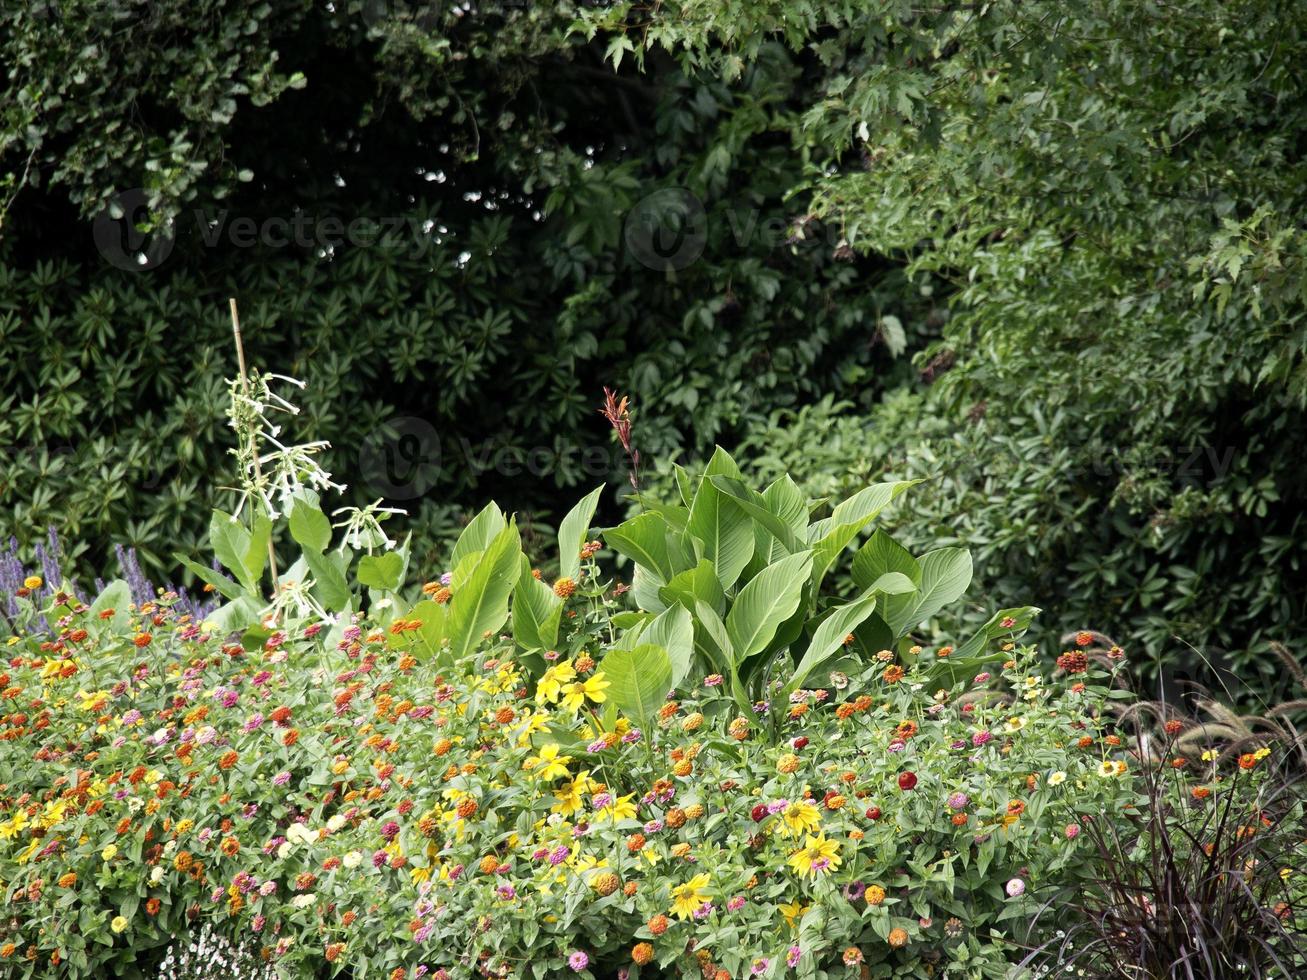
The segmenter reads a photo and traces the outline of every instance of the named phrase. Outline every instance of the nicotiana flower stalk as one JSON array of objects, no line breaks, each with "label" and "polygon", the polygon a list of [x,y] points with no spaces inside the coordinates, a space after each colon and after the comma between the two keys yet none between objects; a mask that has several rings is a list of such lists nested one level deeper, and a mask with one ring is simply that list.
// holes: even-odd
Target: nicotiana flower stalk
[{"label": "nicotiana flower stalk", "polygon": [[240,499],[234,513],[239,515],[250,500],[258,500],[270,518],[277,519],[295,496],[306,490],[321,491],[329,489],[343,492],[346,485],[336,483],[315,457],[331,445],[326,439],[288,445],[281,440],[282,427],[274,421],[271,413],[278,412],[293,416],[299,414],[299,407],[273,390],[273,383],[282,382],[304,390],[306,383],[285,375],[253,371],[248,379],[229,380],[229,425],[237,434],[236,446],[230,451],[237,461]]}]

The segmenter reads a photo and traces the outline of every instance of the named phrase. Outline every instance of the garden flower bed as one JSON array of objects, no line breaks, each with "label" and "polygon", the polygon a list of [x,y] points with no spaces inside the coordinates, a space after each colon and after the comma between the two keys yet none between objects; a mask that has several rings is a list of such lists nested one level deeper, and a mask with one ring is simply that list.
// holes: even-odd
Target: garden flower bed
[{"label": "garden flower bed", "polygon": [[[325,964],[348,965],[356,975],[561,975],[609,976],[678,966],[718,976],[813,974],[820,966],[931,963],[1002,976],[1008,960],[990,933],[1024,923],[1086,856],[1077,834],[1086,819],[1110,818],[1133,800],[1128,763],[1098,719],[1104,687],[1054,683],[1019,649],[994,672],[941,691],[926,689],[885,653],[855,692],[844,678],[740,716],[714,676],[659,708],[648,727],[600,720],[608,690],[601,648],[587,643],[531,684],[506,643],[489,643],[469,661],[439,672],[409,651],[402,619],[386,628],[361,616],[335,632],[317,623],[273,634],[249,650],[173,613],[167,596],[133,611],[69,607],[59,640],[12,642],[5,677],[7,741],[4,883],[12,916],[0,954],[19,973],[39,975],[53,963],[82,976],[122,970],[198,920],[214,918],[257,937],[294,976]],[[1001,689],[1019,694],[1011,705],[986,696]]]},{"label": "garden flower bed", "polygon": [[[1138,950],[1140,962],[1187,960],[1192,937],[1219,970],[1303,963],[1289,931],[1301,878],[1279,843],[1302,835],[1301,805],[1278,797],[1261,736],[1226,744],[1121,688],[1126,653],[1086,632],[1050,666],[1019,638],[1037,610],[1001,609],[969,640],[923,650],[912,628],[961,595],[970,580],[970,556],[954,547],[914,557],[878,529],[857,549],[848,573],[855,595],[832,594],[823,580],[847,548],[910,483],[872,485],[818,517],[787,479],[756,493],[720,451],[696,486],[591,539],[596,490],[560,523],[555,575],[548,579],[524,556],[515,523],[491,504],[473,519],[452,549],[447,572],[408,590],[408,549],[385,536],[377,509],[345,512],[339,544],[314,492],[333,484],[311,465],[313,444],[258,456],[242,437],[243,517],[215,513],[209,536],[224,571],[178,555],[224,604],[197,612],[171,591],[134,603],[127,582],[114,582],[89,603],[70,586],[30,577],[14,597],[0,685],[0,961],[6,976],[148,976],[222,940],[284,977],[651,977],[1014,976],[1028,963],[1085,966],[1075,947]],[[274,525],[287,531],[300,555],[264,594]],[[237,432],[257,432],[265,399],[243,403],[232,386]],[[608,576],[605,552],[629,558],[630,586]],[[610,397],[607,410],[625,446],[625,406]],[[1081,902],[1097,910],[1077,922],[1062,911]],[[1156,914],[1184,898],[1191,915]]]}]

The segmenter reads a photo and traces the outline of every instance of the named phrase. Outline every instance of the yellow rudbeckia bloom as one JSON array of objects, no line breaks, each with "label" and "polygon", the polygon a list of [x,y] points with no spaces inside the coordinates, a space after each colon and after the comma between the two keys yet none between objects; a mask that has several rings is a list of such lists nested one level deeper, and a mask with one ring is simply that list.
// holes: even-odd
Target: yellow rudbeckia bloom
[{"label": "yellow rudbeckia bloom", "polygon": [[569,775],[567,765],[571,760],[571,756],[559,755],[560,747],[557,743],[549,743],[541,748],[539,755],[530,757],[525,762],[523,768],[534,773],[539,779],[548,780]]},{"label": "yellow rudbeckia bloom", "polygon": [[634,797],[633,793],[616,799],[607,806],[598,811],[597,820],[607,819],[615,823],[622,820],[635,818],[637,810],[635,805],[631,802]]},{"label": "yellow rudbeckia bloom", "polygon": [[557,701],[561,694],[564,685],[575,680],[576,674],[571,661],[562,661],[550,667],[540,679],[537,685],[537,700],[547,704]]},{"label": "yellow rudbeckia bloom", "polygon": [[807,912],[810,907],[803,905],[797,899],[791,903],[779,906],[779,909],[786,920],[788,926],[792,929],[796,929],[803,915]]},{"label": "yellow rudbeckia bloom", "polygon": [[696,910],[708,900],[708,896],[704,891],[710,884],[710,876],[704,872],[695,876],[685,883],[674,887],[671,892],[672,898],[672,914],[683,920],[691,917]]},{"label": "yellow rudbeckia bloom", "polygon": [[782,825],[785,833],[790,836],[797,837],[805,833],[817,830],[820,826],[821,820],[820,810],[811,800],[801,800],[790,803],[781,813]]},{"label": "yellow rudbeckia bloom", "polygon": [[603,703],[607,698],[606,690],[612,685],[604,677],[602,670],[584,681],[578,681],[567,685],[561,702],[569,711],[576,712],[582,707],[587,699],[595,703]]},{"label": "yellow rudbeckia bloom", "polygon": [[839,866],[841,860],[838,855],[839,845],[837,841],[828,840],[823,833],[816,836],[807,835],[804,846],[793,852],[787,861],[798,875],[813,875],[827,872]]}]

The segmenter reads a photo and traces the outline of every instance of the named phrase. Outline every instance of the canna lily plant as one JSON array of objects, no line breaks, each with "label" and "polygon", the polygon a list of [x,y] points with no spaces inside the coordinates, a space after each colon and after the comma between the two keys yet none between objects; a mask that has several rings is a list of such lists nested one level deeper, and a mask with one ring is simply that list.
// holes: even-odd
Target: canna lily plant
[{"label": "canna lily plant", "polygon": [[[913,660],[911,631],[963,595],[972,578],[971,558],[964,548],[940,548],[916,558],[879,528],[853,555],[851,574],[858,591],[853,596],[837,597],[822,588],[830,571],[882,511],[918,481],[873,484],[831,508],[828,515],[812,520],[813,508],[792,480],[784,476],[760,492],[748,487],[733,457],[718,447],[697,484],[678,466],[679,503],[649,505],[644,512],[603,533],[608,546],[634,563],[632,594],[640,610],[618,618],[626,630],[618,646],[628,652],[604,668],[615,689],[640,688],[659,700],[690,676],[720,675],[742,712],[771,697],[786,699],[822,667],[857,666],[881,650],[894,649],[904,661]],[[1038,610],[1024,607],[999,611],[976,635],[945,657],[924,666],[931,681],[949,682],[1003,656],[986,650],[991,639],[1025,629]]]}]

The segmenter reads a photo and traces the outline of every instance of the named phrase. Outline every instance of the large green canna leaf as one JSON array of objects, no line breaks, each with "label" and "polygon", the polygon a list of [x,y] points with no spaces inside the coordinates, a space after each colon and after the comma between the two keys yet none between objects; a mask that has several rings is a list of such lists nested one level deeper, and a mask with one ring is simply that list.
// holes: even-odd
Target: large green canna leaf
[{"label": "large green canna leaf", "polygon": [[603,535],[606,544],[638,565],[649,569],[662,584],[671,579],[675,573],[669,550],[668,536],[670,528],[662,516],[656,513],[643,513],[605,531]]},{"label": "large green canna leaf", "polygon": [[887,620],[897,635],[901,635],[914,625],[929,618],[946,605],[961,597],[969,585],[972,577],[972,562],[969,552],[960,548],[944,548],[924,554],[919,561],[921,573],[915,603],[909,608],[898,613],[893,619]]},{"label": "large green canna leaf", "polygon": [[874,611],[877,599],[876,593],[865,595],[851,603],[836,608],[823,620],[814,633],[808,647],[783,691],[786,696],[799,688],[810,674],[833,656],[842,647],[847,636]]},{"label": "large green canna leaf", "polygon": [[521,558],[520,538],[515,523],[510,521],[493,539],[476,559],[476,564],[450,599],[446,631],[452,655],[456,661],[468,655],[480,644],[485,633],[497,631],[507,619],[509,597],[518,576]]},{"label": "large green canna leaf", "polygon": [[693,610],[696,602],[703,601],[719,614],[725,611],[726,597],[712,562],[702,559],[695,568],[679,573],[659,591],[660,598],[669,605],[677,602],[689,610]]},{"label": "large green canna leaf", "polygon": [[811,572],[812,552],[805,551],[785,558],[763,569],[743,588],[735,599],[726,619],[725,626],[731,645],[733,662],[737,665],[749,657],[764,650],[771,641],[781,623],[793,615],[801,600],[804,586]]},{"label": "large green canna leaf", "polygon": [[[793,553],[802,550],[806,523],[806,506],[801,504],[798,526],[793,523],[793,501],[787,489],[777,490],[769,501],[766,494],[758,494],[737,478],[726,476],[715,476],[710,478],[713,486],[728,497],[785,549],[786,553]],[[769,491],[778,485],[778,480]]]},{"label": "large green canna leaf", "polygon": [[491,502],[476,515],[459,536],[450,556],[449,570],[454,571],[471,554],[485,550],[493,539],[503,531],[507,523],[506,518],[495,503]]},{"label": "large green canna leaf", "polygon": [[574,506],[559,524],[558,539],[560,568],[559,577],[576,580],[580,568],[580,550],[585,541],[588,530],[604,486],[601,484]]},{"label": "large green canna leaf", "polygon": [[722,587],[727,590],[734,585],[752,555],[755,542],[752,524],[748,515],[732,498],[715,487],[706,477],[697,490],[686,531],[702,545],[702,556],[712,561]]},{"label": "large green canna leaf", "polygon": [[818,589],[826,573],[839,555],[864,527],[878,516],[880,512],[899,495],[920,481],[899,481],[871,485],[836,506],[831,516],[809,526],[807,539],[814,552],[813,583]]},{"label": "large green canna leaf", "polygon": [[[852,577],[857,586],[864,590],[870,588],[873,582],[890,573],[902,574],[919,586],[921,579],[921,567],[915,558],[881,528],[876,531],[855,555],[852,565]],[[878,613],[897,637],[902,624],[910,618],[919,600],[915,594],[907,593],[887,596],[878,609]]]},{"label": "large green canna leaf", "polygon": [[414,632],[415,646],[429,657],[434,658],[438,656],[445,638],[448,615],[448,607],[426,598],[414,605],[406,617],[408,620],[420,622],[421,626]]},{"label": "large green canna leaf", "polygon": [[640,641],[660,647],[668,653],[672,671],[672,688],[676,687],[687,675],[693,662],[694,646],[694,633],[690,611],[679,604],[669,608],[654,619],[640,634]]},{"label": "large green canna leaf", "polygon": [[529,560],[524,555],[520,557],[520,570],[512,598],[512,629],[515,642],[526,650],[549,650],[556,646],[564,604],[548,586],[534,577]]},{"label": "large green canna leaf", "polygon": [[721,447],[717,447],[706,467],[691,504],[687,532],[698,545],[698,556],[712,561],[722,587],[727,590],[732,587],[751,558],[755,542],[752,524],[748,516],[732,497],[718,489],[713,482],[714,478],[723,476],[739,480],[742,475],[734,460]]},{"label": "large green canna leaf", "polygon": [[671,659],[667,651],[654,644],[643,643],[632,649],[612,649],[604,656],[601,666],[602,675],[611,685],[607,692],[610,701],[631,720],[641,725],[647,724],[664,702],[673,685],[673,671]]}]

